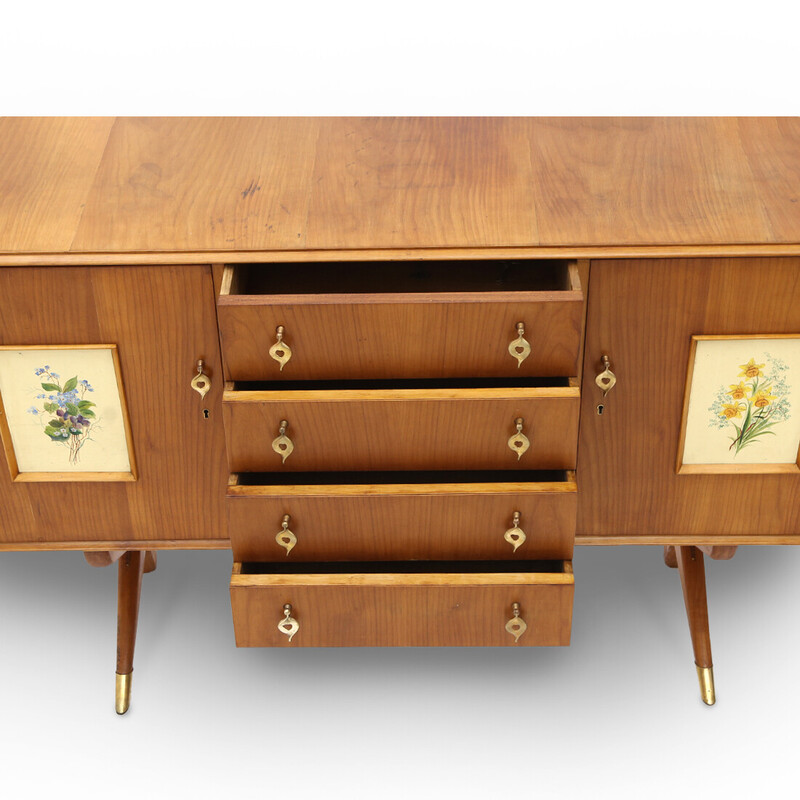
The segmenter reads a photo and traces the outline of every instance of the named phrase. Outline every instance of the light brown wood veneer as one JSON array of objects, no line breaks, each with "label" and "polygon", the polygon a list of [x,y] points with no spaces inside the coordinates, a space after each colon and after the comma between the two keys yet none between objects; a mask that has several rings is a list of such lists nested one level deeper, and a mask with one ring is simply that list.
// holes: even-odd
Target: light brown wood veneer
[{"label": "light brown wood veneer", "polygon": [[[231,599],[237,646],[305,647],[310,646],[524,646],[569,645],[574,587],[571,562],[564,562],[560,572],[545,573],[401,574],[300,574],[290,575],[242,574],[242,564],[235,563],[231,580]],[[514,602],[520,603],[520,614],[529,628],[514,645],[514,637],[505,630]],[[277,629],[287,602],[301,627],[291,641]]]},{"label": "light brown wood veneer", "polygon": [[[579,401],[578,386],[544,388],[270,391],[225,391],[223,405],[229,464],[231,472],[368,470],[527,469],[571,469],[575,466]],[[271,448],[282,420],[288,420],[287,434],[295,448],[285,462]],[[521,458],[507,446],[509,438],[516,432],[515,419],[524,418],[523,432],[532,444]]]}]

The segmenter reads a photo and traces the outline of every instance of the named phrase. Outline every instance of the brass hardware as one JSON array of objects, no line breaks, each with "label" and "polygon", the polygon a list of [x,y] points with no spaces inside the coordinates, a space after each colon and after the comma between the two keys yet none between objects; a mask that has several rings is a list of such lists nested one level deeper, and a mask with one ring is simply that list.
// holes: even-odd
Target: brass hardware
[{"label": "brass hardware", "polygon": [[286,431],[288,424],[287,420],[282,420],[279,429],[279,435],[272,441],[272,450],[282,457],[283,464],[289,456],[293,452],[294,446],[290,438],[286,435]]},{"label": "brass hardware", "polygon": [[504,539],[513,546],[513,553],[526,541],[526,536],[523,530],[519,527],[521,516],[520,511],[514,511],[512,522],[513,527],[509,528],[504,535]]},{"label": "brass hardware", "polygon": [[269,355],[280,364],[280,370],[281,372],[292,356],[292,351],[289,345],[283,341],[284,331],[284,326],[277,326],[276,333],[277,342],[269,349]]},{"label": "brass hardware", "polygon": [[520,638],[527,631],[527,625],[520,615],[520,604],[517,602],[513,602],[512,607],[513,617],[505,624],[505,630],[515,638],[515,644],[517,644]]},{"label": "brass hardware", "polygon": [[525,328],[523,322],[518,322],[516,326],[518,337],[509,344],[508,351],[518,362],[518,368],[521,367],[522,362],[531,354],[531,347],[528,341],[524,338]]},{"label": "brass hardware", "polygon": [[701,691],[701,697],[704,703],[709,706],[715,704],[715,689],[714,682],[713,667],[701,667],[696,665],[697,672]]},{"label": "brass hardware", "polygon": [[291,616],[292,610],[291,604],[286,603],[283,608],[284,618],[278,624],[278,629],[287,636],[290,643],[293,637],[299,630],[300,626],[296,619]]},{"label": "brass hardware", "polygon": [[596,384],[603,392],[603,397],[605,398],[609,391],[613,388],[616,383],[616,377],[610,368],[610,363],[608,355],[603,355],[602,360],[604,367],[604,371],[600,373],[596,376]]},{"label": "brass hardware", "polygon": [[282,525],[282,529],[275,537],[276,542],[281,546],[285,548],[287,557],[296,544],[297,543],[297,539],[293,532],[288,527],[290,520],[290,515],[286,514],[283,518]]},{"label": "brass hardware", "polygon": [[202,400],[211,388],[211,381],[209,376],[205,373],[204,369],[205,365],[203,360],[197,360],[197,375],[191,380],[191,387],[200,394]]},{"label": "brass hardware", "polygon": [[530,441],[522,432],[524,421],[523,417],[515,419],[516,433],[509,438],[507,443],[509,448],[517,454],[519,460],[522,456],[530,447]]},{"label": "brass hardware", "polygon": [[126,713],[130,706],[131,688],[132,672],[124,674],[116,673],[115,702],[115,709],[117,714],[121,715]]}]

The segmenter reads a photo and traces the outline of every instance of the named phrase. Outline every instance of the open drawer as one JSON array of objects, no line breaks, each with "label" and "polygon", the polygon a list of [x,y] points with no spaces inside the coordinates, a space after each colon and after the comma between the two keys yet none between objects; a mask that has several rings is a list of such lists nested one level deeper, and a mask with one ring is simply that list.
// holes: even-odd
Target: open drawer
[{"label": "open drawer", "polygon": [[237,646],[303,647],[308,646],[516,646],[569,645],[574,587],[571,561],[553,562],[525,562],[512,565],[476,562],[400,562],[361,564],[234,564],[230,591]]},{"label": "open drawer", "polygon": [[572,558],[577,506],[577,488],[573,471],[548,472],[528,471],[520,472],[443,472],[242,474],[231,476],[226,502],[233,553],[235,561],[361,561],[490,559],[494,560],[567,559]]},{"label": "open drawer", "polygon": [[[533,376],[576,376],[584,302],[576,263],[564,260],[499,260],[244,264],[225,266],[218,303],[218,315],[223,354],[230,380],[277,380]],[[271,352],[280,327],[282,340]]]},{"label": "open drawer", "polygon": [[576,380],[530,379],[469,381],[470,386],[448,386],[446,381],[416,381],[422,388],[344,388],[341,383],[334,389],[317,386],[275,390],[247,383],[230,385],[223,394],[223,410],[230,472],[491,469],[575,469],[580,395]]}]

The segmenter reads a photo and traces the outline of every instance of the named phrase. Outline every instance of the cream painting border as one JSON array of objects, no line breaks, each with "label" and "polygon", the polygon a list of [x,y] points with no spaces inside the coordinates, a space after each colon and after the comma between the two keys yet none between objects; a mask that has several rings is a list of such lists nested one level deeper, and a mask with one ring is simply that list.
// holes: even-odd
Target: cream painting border
[{"label": "cream painting border", "polygon": [[116,344],[92,344],[90,345],[30,345],[18,346],[0,345],[0,353],[7,351],[19,352],[30,351],[39,351],[52,361],[57,361],[59,351],[106,350],[110,352],[121,420],[121,430],[116,437],[120,439],[119,446],[124,448],[130,469],[119,471],[87,470],[65,468],[61,470],[20,470],[8,416],[5,409],[0,385],[0,440],[4,450],[12,481],[19,482],[64,482],[87,481],[103,482],[122,481],[134,481],[138,479],[131,428],[122,379],[118,350]]},{"label": "cream painting border", "polygon": [[[779,463],[757,462],[727,463],[684,463],[684,458],[687,448],[687,431],[690,413],[708,413],[704,407],[700,412],[692,408],[692,390],[699,342],[723,341],[760,342],[771,340],[796,340],[798,351],[798,358],[800,358],[800,334],[764,334],[760,335],[692,335],[687,371],[676,470],[679,475],[716,474],[775,474],[800,473],[800,436],[798,442],[798,448],[794,455],[794,460]],[[794,413],[800,421],[800,370],[792,374],[797,402]]]}]

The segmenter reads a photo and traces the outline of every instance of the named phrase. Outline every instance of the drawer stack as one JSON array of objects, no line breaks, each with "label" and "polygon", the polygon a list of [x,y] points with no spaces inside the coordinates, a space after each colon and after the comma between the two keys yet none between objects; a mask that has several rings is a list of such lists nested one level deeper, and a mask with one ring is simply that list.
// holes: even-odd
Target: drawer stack
[{"label": "drawer stack", "polygon": [[236,640],[239,646],[460,645],[568,645],[573,593],[572,561],[577,495],[575,476],[579,406],[577,372],[583,317],[583,298],[576,264],[567,261],[493,260],[235,265],[225,268],[217,309],[227,378],[223,409],[230,471],[227,505],[234,560],[231,593]]}]

